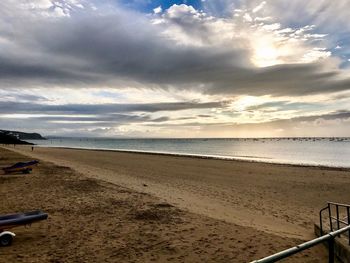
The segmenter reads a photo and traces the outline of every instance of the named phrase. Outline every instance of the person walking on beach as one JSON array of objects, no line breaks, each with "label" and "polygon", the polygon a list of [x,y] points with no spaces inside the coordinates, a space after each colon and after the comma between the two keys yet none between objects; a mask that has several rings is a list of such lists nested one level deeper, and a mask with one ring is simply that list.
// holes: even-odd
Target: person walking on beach
[{"label": "person walking on beach", "polygon": [[35,147],[31,147],[32,152],[33,152],[34,148]]}]

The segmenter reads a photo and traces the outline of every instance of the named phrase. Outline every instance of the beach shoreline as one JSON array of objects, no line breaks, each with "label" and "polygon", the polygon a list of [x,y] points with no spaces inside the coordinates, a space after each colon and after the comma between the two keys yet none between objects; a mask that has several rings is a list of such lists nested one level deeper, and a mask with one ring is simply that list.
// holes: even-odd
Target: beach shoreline
[{"label": "beach shoreline", "polygon": [[214,155],[209,155],[193,154],[165,152],[147,151],[138,150],[118,149],[97,148],[79,147],[56,146],[40,145],[35,145],[35,147],[44,148],[54,148],[74,150],[98,151],[105,152],[129,153],[138,154],[144,154],[153,155],[181,157],[214,160],[230,161],[237,162],[260,163],[265,163],[267,164],[296,167],[315,168],[330,170],[341,171],[350,171],[350,166],[348,167],[320,165],[314,164],[292,163],[273,161],[266,161],[270,159],[264,157],[244,156],[235,156],[237,157]]}]

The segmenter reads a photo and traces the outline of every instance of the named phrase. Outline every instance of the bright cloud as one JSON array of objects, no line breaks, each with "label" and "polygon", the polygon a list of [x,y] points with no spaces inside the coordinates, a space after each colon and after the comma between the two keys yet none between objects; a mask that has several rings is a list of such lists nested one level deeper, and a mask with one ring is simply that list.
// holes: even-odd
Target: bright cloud
[{"label": "bright cloud", "polygon": [[162,12],[162,8],[163,7],[159,6],[155,8],[154,7],[153,12],[156,14],[158,14]]}]

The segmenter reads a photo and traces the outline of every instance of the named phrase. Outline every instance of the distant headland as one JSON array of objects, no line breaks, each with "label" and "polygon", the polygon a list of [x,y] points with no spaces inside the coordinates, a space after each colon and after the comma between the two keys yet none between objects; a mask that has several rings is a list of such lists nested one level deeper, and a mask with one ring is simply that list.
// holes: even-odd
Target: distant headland
[{"label": "distant headland", "polygon": [[36,133],[28,133],[16,131],[0,130],[0,143],[3,144],[24,144],[31,145],[33,144],[25,141],[26,140],[46,140],[46,138],[42,137],[40,134]]}]

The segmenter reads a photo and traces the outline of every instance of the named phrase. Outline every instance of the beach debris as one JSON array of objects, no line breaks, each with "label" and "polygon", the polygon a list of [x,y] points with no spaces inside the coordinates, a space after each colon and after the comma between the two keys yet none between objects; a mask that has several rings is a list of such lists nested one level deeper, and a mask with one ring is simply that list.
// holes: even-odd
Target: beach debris
[{"label": "beach debris", "polygon": [[9,231],[4,231],[0,233],[0,246],[10,246],[12,243],[13,238],[15,235],[15,234]]},{"label": "beach debris", "polygon": [[163,202],[165,203],[160,203],[155,205],[155,207],[164,208],[169,208],[174,207],[174,206],[168,203],[167,203]]},{"label": "beach debris", "polygon": [[151,221],[156,221],[160,223],[171,223],[179,220],[178,215],[179,217],[180,211],[180,210],[176,208],[169,204],[164,203],[160,203],[158,204],[154,204],[150,206],[147,206],[135,211],[132,213],[134,218],[134,219],[138,220]]},{"label": "beach debris", "polygon": [[164,214],[157,210],[153,209],[147,209],[145,210],[141,210],[136,212],[135,217],[135,219],[140,220],[144,220],[159,221],[163,219],[164,219]]},{"label": "beach debris", "polygon": [[0,216],[0,245],[3,246],[10,246],[12,243],[13,238],[15,234],[9,231],[4,231],[7,229],[13,228],[21,226],[26,226],[39,221],[45,220],[48,218],[48,214],[43,212],[39,210],[34,210],[36,211],[31,211],[29,212],[12,214]]},{"label": "beach debris", "polygon": [[148,185],[144,183],[143,186],[145,187],[149,186]]},{"label": "beach debris", "polygon": [[11,173],[20,172],[24,174],[29,174],[35,166],[37,166],[39,162],[38,160],[31,160],[33,161],[25,162],[19,162],[13,165],[8,167],[2,168],[5,173],[6,174]]}]

